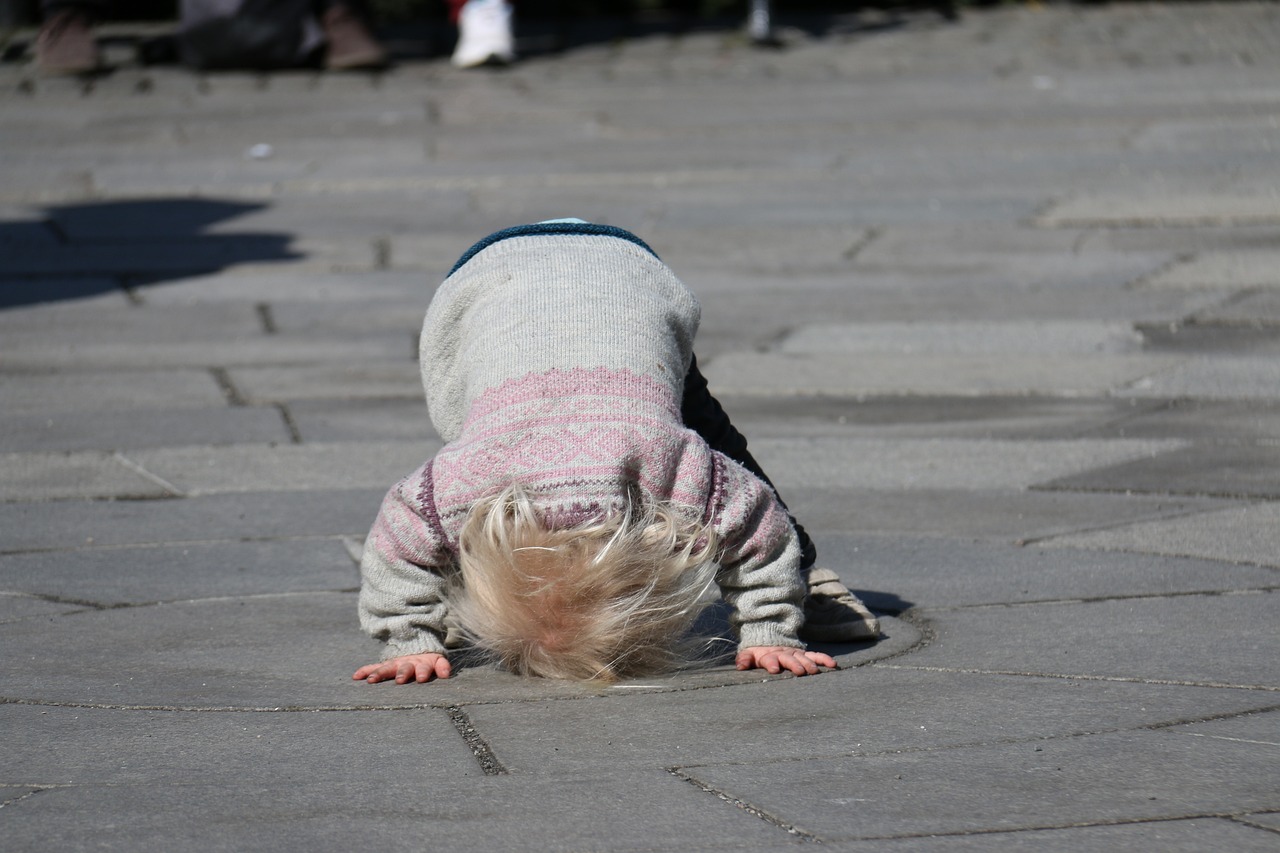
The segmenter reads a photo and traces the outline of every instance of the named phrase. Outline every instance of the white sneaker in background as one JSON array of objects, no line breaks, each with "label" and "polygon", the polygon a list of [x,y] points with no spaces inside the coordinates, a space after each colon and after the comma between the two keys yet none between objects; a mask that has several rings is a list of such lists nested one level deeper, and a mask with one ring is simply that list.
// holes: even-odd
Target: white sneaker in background
[{"label": "white sneaker in background", "polygon": [[505,65],[515,61],[513,26],[513,7],[505,0],[468,0],[459,12],[459,39],[451,60],[452,64],[459,68],[470,68],[486,65]]}]

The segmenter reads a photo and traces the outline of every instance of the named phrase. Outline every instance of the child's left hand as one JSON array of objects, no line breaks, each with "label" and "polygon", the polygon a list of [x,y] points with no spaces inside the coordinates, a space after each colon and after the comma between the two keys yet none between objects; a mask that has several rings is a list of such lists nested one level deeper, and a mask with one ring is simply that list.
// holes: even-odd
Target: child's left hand
[{"label": "child's left hand", "polygon": [[826,654],[793,647],[748,647],[739,651],[736,658],[736,668],[741,671],[759,667],[773,674],[779,674],[785,669],[797,676],[812,675],[820,672],[819,666],[834,669],[838,668],[835,660]]}]

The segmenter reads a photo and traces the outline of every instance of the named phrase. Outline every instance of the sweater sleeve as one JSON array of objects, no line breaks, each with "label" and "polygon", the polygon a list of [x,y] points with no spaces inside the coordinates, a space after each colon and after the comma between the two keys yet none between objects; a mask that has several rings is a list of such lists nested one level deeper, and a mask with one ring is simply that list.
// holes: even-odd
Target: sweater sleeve
[{"label": "sweater sleeve", "polygon": [[366,541],[361,567],[362,581],[359,599],[360,626],[373,637],[386,643],[385,659],[403,655],[433,652],[444,653],[448,611],[445,593],[454,563],[442,530],[431,509],[429,490],[431,462],[392,488],[387,495]]},{"label": "sweater sleeve", "polygon": [[800,573],[801,554],[798,539],[788,517],[771,488],[745,469],[717,453],[715,460],[715,495],[713,510],[713,525],[721,539],[721,570],[717,578],[723,597],[732,609],[731,624],[738,635],[740,647],[767,646],[805,647],[797,635],[803,621],[802,606],[805,590]]}]

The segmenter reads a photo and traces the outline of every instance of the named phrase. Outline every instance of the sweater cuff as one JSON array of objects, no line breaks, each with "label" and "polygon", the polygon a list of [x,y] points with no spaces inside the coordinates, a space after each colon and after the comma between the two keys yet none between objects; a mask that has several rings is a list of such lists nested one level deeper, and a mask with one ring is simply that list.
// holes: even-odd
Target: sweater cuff
[{"label": "sweater cuff", "polygon": [[793,647],[803,649],[807,647],[794,633],[783,626],[772,622],[743,623],[739,628],[739,648],[776,646]]},{"label": "sweater cuff", "polygon": [[437,653],[447,656],[447,651],[442,641],[434,633],[425,632],[415,637],[397,641],[389,641],[386,645],[383,656],[383,661],[402,656],[429,653]]}]

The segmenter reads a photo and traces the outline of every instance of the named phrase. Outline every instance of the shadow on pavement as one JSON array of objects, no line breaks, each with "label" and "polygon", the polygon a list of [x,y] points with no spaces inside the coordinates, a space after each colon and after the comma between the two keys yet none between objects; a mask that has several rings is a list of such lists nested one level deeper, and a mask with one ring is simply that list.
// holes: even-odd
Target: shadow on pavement
[{"label": "shadow on pavement", "polygon": [[217,273],[232,265],[295,260],[303,256],[289,247],[295,236],[289,233],[220,231],[212,234],[209,229],[226,221],[265,209],[267,204],[217,200],[184,198],[119,201],[50,206],[32,220],[0,222],[0,310],[34,304],[84,298],[141,285],[162,283]]}]

